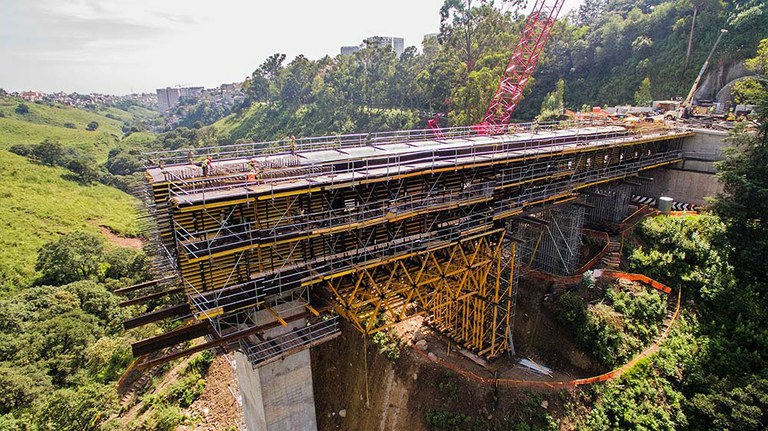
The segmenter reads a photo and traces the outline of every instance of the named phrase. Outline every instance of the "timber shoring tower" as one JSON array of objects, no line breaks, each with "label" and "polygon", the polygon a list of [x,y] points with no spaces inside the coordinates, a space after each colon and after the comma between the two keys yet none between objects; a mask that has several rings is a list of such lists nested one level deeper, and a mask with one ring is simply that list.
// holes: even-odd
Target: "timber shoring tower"
[{"label": "timber shoring tower", "polygon": [[[360,331],[370,335],[415,314],[423,314],[428,323],[464,347],[490,360],[511,350],[516,290],[519,228],[534,221],[536,212],[581,201],[580,193],[637,175],[642,171],[682,161],[681,142],[690,132],[670,129],[630,130],[619,125],[572,124],[564,125],[514,125],[505,135],[481,135],[469,128],[444,129],[444,137],[436,140],[428,130],[322,137],[148,154],[146,202],[149,209],[148,225],[155,253],[155,270],[166,274],[149,294],[129,301],[135,303],[169,294],[184,297],[180,303],[151,311],[126,322],[126,328],[170,318],[186,320],[179,329],[133,344],[136,357],[146,355],[142,366],[150,366],[207,348],[242,349],[256,366],[338,336],[337,314],[350,321]],[[157,352],[204,335],[206,343],[157,356]],[[212,154],[214,167],[206,177],[195,159]],[[265,331],[285,327],[278,337],[264,338]]]}]

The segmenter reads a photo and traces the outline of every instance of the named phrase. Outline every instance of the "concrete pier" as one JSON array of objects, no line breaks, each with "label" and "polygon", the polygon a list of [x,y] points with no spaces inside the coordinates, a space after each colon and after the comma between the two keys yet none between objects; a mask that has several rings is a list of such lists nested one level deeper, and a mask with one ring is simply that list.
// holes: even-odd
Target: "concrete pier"
[{"label": "concrete pier", "polygon": [[257,368],[253,367],[246,356],[240,352],[236,352],[235,357],[237,365],[237,378],[241,393],[246,426],[249,431],[313,431],[317,430],[309,348]]}]

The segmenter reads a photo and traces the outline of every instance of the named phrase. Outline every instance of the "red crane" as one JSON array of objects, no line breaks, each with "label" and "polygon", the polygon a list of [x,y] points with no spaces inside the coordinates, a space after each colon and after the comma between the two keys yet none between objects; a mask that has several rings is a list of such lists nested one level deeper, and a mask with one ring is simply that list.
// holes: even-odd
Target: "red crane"
[{"label": "red crane", "polygon": [[525,23],[522,35],[516,46],[495,93],[490,102],[489,107],[482,122],[472,127],[477,131],[484,134],[496,134],[504,132],[530,78],[563,5],[564,0],[536,0],[533,8]]},{"label": "red crane", "polygon": [[[536,0],[532,10],[525,23],[521,37],[516,46],[495,93],[490,102],[489,107],[482,122],[471,127],[480,134],[499,134],[504,132],[530,78],[563,5],[564,0]],[[443,137],[442,131],[439,127],[438,123],[442,114],[428,121],[428,125],[438,139]]]}]

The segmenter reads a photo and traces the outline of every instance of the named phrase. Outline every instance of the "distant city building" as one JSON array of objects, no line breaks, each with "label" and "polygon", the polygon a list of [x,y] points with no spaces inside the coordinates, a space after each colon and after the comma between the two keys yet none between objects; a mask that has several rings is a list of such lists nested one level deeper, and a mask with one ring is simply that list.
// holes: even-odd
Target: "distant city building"
[{"label": "distant city building", "polygon": [[163,89],[157,89],[158,108],[161,112],[166,111],[173,107],[177,105],[180,97],[180,89],[168,87]]},{"label": "distant city building", "polygon": [[364,39],[362,44],[358,46],[342,46],[340,50],[340,55],[351,55],[358,51],[364,47],[384,48],[389,47],[393,50],[398,57],[403,53],[405,48],[404,39],[399,37],[379,36],[374,36]]},{"label": "distant city building", "polygon": [[43,100],[44,94],[40,92],[34,91],[25,91],[21,93],[20,93],[19,97],[25,100],[32,102],[39,101]]},{"label": "distant city building", "polygon": [[360,46],[342,46],[340,50],[340,54],[345,56],[349,55],[353,55],[356,52],[360,50]]},{"label": "distant city building", "polygon": [[398,57],[403,53],[405,48],[404,43],[404,39],[400,37],[378,36],[371,36],[373,37],[366,38],[363,42],[366,46],[383,48],[386,47],[391,47]]},{"label": "distant city building", "polygon": [[204,87],[183,87],[179,89],[179,97],[195,98],[199,98],[202,94],[204,90]]},{"label": "distant city building", "polygon": [[422,51],[424,55],[428,56],[432,56],[436,55],[439,50],[439,43],[438,39],[439,37],[439,33],[429,33],[424,35],[422,42]]}]

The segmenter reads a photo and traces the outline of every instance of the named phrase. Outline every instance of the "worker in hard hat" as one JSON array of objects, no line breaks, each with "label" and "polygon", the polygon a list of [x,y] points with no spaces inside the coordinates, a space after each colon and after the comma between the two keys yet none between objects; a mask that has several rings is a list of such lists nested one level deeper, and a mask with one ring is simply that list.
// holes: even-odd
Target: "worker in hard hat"
[{"label": "worker in hard hat", "polygon": [[295,136],[293,135],[291,135],[289,141],[289,147],[291,155],[296,155],[297,145],[296,147]]},{"label": "worker in hard hat", "polygon": [[202,164],[203,176],[208,176],[212,174],[213,168],[212,156],[208,155],[206,159],[204,160]]}]

